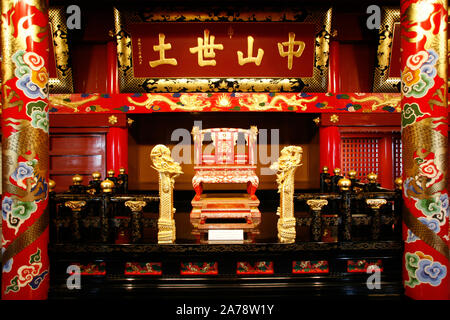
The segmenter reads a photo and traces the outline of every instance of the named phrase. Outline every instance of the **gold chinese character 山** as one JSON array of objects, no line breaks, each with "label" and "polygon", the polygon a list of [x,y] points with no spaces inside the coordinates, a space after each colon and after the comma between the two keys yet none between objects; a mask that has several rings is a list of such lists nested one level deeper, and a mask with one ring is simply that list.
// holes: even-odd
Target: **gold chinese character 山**
[{"label": "gold chinese character \u5c71", "polygon": [[253,49],[254,39],[252,36],[248,36],[247,39],[247,56],[245,59],[243,56],[243,52],[239,51],[237,51],[238,61],[239,65],[243,65],[249,63],[254,63],[258,66],[260,65],[264,54],[264,50],[260,48],[258,50],[257,56],[253,58]]},{"label": "gold chinese character \u5c71", "polygon": [[[301,56],[303,52],[305,47],[305,43],[302,41],[294,41],[295,39],[295,33],[291,32],[289,32],[289,40],[286,42],[278,43],[278,50],[281,57],[288,57],[288,69],[291,70],[293,65],[293,56],[297,57],[297,58]],[[287,51],[283,51],[285,46],[287,46]],[[294,52],[294,46],[298,46],[296,50]]]},{"label": "gold chinese character \u5c71", "polygon": [[[211,35],[210,37],[210,32],[207,28],[204,31],[204,38],[197,37],[197,47],[193,47],[189,49],[192,54],[197,53],[198,61],[199,66],[216,66],[216,61],[211,58],[215,58],[215,50],[223,50],[223,44],[214,44],[215,36]],[[206,58],[212,60],[203,60]]]},{"label": "gold chinese character \u5c71", "polygon": [[166,58],[165,56],[165,52],[166,50],[170,50],[172,47],[170,43],[165,43],[165,36],[163,33],[159,33],[159,44],[152,47],[155,52],[159,52],[159,60],[150,61],[149,63],[152,68],[156,67],[163,64],[175,65],[176,67],[178,61],[174,58]]}]

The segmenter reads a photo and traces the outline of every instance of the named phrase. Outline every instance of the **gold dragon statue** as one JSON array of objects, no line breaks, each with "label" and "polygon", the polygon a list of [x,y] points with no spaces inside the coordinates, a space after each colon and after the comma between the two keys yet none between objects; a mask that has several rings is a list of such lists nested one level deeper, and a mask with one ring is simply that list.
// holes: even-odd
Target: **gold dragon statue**
[{"label": "gold dragon statue", "polygon": [[303,150],[300,146],[287,146],[282,149],[278,162],[272,164],[271,169],[277,171],[277,175],[278,193],[280,193],[280,205],[278,208],[279,219],[277,224],[278,238],[281,243],[294,243],[296,236],[295,225],[296,227],[296,221],[294,215],[294,203],[293,199],[294,193],[294,177],[296,169],[302,165],[301,163]]},{"label": "gold dragon statue", "polygon": [[150,156],[153,163],[153,168],[158,171],[159,175],[160,210],[158,224],[158,243],[161,244],[174,243],[176,236],[175,222],[174,217],[175,209],[173,206],[173,193],[175,178],[182,174],[183,174],[180,164],[176,162],[172,159],[170,149],[162,144],[155,146],[152,150]]}]

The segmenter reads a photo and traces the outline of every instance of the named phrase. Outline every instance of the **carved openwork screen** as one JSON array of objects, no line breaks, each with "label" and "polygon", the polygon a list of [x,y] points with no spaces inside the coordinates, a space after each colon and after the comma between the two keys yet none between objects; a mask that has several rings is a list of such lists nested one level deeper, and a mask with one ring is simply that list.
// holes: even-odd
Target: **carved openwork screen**
[{"label": "carved openwork screen", "polygon": [[378,174],[379,164],[379,138],[373,137],[343,137],[341,144],[341,157],[342,169],[345,174],[354,169],[358,173],[357,178],[364,182],[365,182],[366,177],[369,173],[373,172]]},{"label": "carved openwork screen", "polygon": [[394,170],[394,178],[403,176],[402,175],[402,144],[400,135],[395,137],[393,137],[393,150]]},{"label": "carved openwork screen", "polygon": [[293,91],[326,92],[327,88],[329,44],[332,8],[312,9],[303,7],[295,9],[270,8],[263,12],[255,12],[253,8],[243,10],[220,8],[197,9],[177,8],[127,9],[115,8],[115,35],[117,43],[120,88],[121,92],[265,92],[288,92]]}]

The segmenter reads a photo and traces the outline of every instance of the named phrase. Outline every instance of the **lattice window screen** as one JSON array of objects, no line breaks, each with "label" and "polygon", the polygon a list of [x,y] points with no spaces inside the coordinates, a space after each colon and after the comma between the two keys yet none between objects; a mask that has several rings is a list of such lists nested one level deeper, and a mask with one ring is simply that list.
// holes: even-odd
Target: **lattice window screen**
[{"label": "lattice window screen", "polygon": [[352,137],[350,138],[342,138],[341,143],[341,160],[342,170],[345,175],[347,175],[349,171],[354,170],[358,173],[357,177],[362,183],[367,181],[366,177],[369,173],[373,172],[378,174],[379,162],[379,144],[380,138]]},{"label": "lattice window screen", "polygon": [[402,176],[402,148],[401,137],[394,137],[393,140],[393,149],[394,155],[393,153],[394,169],[394,179]]}]

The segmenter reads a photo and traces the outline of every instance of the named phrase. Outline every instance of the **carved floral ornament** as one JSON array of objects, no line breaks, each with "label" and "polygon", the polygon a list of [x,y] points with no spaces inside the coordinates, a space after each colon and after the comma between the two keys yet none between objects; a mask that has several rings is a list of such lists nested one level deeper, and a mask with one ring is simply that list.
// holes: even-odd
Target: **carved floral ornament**
[{"label": "carved floral ornament", "polygon": [[69,208],[74,211],[80,211],[86,204],[86,202],[84,201],[67,201],[66,203],[65,201],[65,206]]},{"label": "carved floral ornament", "polygon": [[311,200],[307,200],[307,205],[312,209],[310,210],[317,211],[321,211],[323,207],[327,205],[328,204],[328,200],[324,199],[309,199]]},{"label": "carved floral ornament", "polygon": [[143,208],[144,206],[145,208],[146,202],[144,201],[126,201],[125,204],[126,207],[130,208],[132,212],[141,212]]},{"label": "carved floral ornament", "polygon": [[386,199],[367,199],[366,202],[367,206],[368,205],[373,209],[379,209],[388,202],[387,201]]}]

